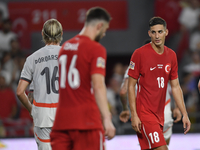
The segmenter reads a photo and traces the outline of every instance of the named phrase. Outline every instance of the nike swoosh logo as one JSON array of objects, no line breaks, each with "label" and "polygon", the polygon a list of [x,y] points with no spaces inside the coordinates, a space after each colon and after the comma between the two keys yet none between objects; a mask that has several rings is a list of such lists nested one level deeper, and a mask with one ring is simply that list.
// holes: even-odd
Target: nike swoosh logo
[{"label": "nike swoosh logo", "polygon": [[152,68],[150,68],[150,71],[154,70],[156,67]]}]

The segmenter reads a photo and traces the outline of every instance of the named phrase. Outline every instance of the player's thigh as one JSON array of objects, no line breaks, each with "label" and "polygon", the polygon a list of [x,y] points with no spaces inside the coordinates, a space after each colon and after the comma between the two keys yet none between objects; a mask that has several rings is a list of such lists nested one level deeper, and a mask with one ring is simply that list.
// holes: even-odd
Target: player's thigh
[{"label": "player's thigh", "polygon": [[151,149],[165,145],[166,145],[166,144],[163,134],[163,128],[156,122],[142,122],[142,126],[141,133],[142,134],[138,133],[137,134],[140,144],[141,148],[144,149]]},{"label": "player's thigh", "polygon": [[52,130],[52,132],[50,134],[51,144],[52,150],[72,150],[72,140],[70,138],[68,131],[62,130]]},{"label": "player's thigh", "polygon": [[49,135],[51,131],[51,128],[44,128],[34,127],[34,134],[35,138],[38,148],[38,150],[51,150],[50,139],[50,135]]},{"label": "player's thigh", "polygon": [[76,135],[74,134],[73,133],[74,137],[73,138],[74,142],[74,146],[73,150],[81,150],[79,149],[84,150],[105,150],[105,141],[104,132],[102,130],[98,130],[98,129],[96,130],[81,130],[77,131]]},{"label": "player's thigh", "polygon": [[50,143],[51,142],[45,143],[40,141],[36,142],[38,143],[38,150],[52,150]]}]

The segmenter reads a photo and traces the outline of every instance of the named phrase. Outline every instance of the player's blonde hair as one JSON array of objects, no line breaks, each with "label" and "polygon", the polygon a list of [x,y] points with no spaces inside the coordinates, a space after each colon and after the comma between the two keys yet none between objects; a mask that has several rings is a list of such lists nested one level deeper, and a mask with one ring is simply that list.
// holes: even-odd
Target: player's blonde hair
[{"label": "player's blonde hair", "polygon": [[50,19],[48,20],[44,23],[42,31],[43,35],[43,42],[44,40],[45,44],[49,44],[53,43],[56,44],[60,44],[63,38],[62,37],[62,33],[63,31],[61,23],[55,19]]}]

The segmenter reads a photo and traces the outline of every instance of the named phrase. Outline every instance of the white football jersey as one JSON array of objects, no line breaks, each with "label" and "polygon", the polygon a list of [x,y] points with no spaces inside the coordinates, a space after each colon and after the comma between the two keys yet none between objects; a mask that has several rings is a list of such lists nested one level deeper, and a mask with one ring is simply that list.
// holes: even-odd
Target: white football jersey
[{"label": "white football jersey", "polygon": [[34,125],[40,127],[52,127],[55,116],[58,99],[59,88],[58,81],[58,54],[61,47],[56,45],[46,45],[28,57],[27,58],[22,71],[21,74],[21,78],[19,79],[25,80],[31,84],[31,80],[33,84],[34,85],[30,86],[34,88],[34,99],[33,103],[32,112],[31,113],[33,117]]}]

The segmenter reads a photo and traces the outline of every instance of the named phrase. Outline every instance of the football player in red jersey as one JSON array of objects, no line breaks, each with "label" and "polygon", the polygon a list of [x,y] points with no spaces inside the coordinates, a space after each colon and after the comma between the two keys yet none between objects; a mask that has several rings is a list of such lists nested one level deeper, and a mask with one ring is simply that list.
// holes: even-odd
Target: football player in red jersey
[{"label": "football player in red jersey", "polygon": [[[151,38],[151,42],[135,50],[131,58],[128,74],[129,75],[128,84],[128,91],[129,103],[131,112],[132,126],[137,133],[141,149],[168,150],[163,134],[164,116],[164,110],[166,94],[166,90],[168,81],[170,82],[172,91],[175,101],[183,116],[182,121],[183,121],[184,133],[185,135],[190,129],[191,124],[188,117],[184,102],[183,97],[182,91],[179,84],[178,73],[178,67],[176,55],[174,51],[164,45],[165,41],[165,37],[168,35],[168,31],[166,27],[166,21],[159,17],[152,17],[149,22],[149,29],[148,33]],[[137,99],[135,95],[135,87],[136,83],[138,84]]]},{"label": "football player in red jersey", "polygon": [[[168,145],[169,145],[172,133],[173,122],[175,123],[179,122],[182,118],[182,115],[179,109],[176,104],[174,104],[174,108],[172,111],[171,104],[171,88],[169,84],[168,85],[166,95],[165,107],[164,112],[164,120],[163,133],[165,140],[167,144]],[[128,73],[129,67],[128,67],[125,72],[123,81],[121,85],[120,92],[120,98],[122,105],[123,109],[119,117],[121,121],[125,123],[126,122],[129,120],[130,116],[129,108],[128,107],[127,102],[128,96],[127,98],[128,88],[128,77],[129,79]],[[145,40],[143,45],[144,45],[151,42],[151,41],[152,40],[148,39],[146,40]],[[174,119],[176,120],[173,120],[172,115],[173,114]],[[137,90],[137,84],[135,88]],[[137,96],[137,92],[136,93]]]},{"label": "football player in red jersey", "polygon": [[58,56],[59,66],[59,101],[54,124],[51,134],[51,144],[53,150],[91,150],[104,150],[105,148],[104,142],[105,140],[104,134],[108,139],[112,139],[115,135],[115,128],[111,120],[111,115],[108,108],[108,104],[106,96],[105,76],[106,58],[106,49],[98,42],[105,34],[107,29],[108,29],[111,18],[109,13],[105,9],[98,7],[94,7],[89,9],[86,15],[86,19],[85,24],[81,32],[77,35],[63,44]]}]

